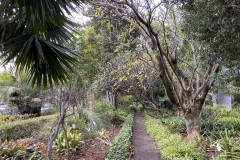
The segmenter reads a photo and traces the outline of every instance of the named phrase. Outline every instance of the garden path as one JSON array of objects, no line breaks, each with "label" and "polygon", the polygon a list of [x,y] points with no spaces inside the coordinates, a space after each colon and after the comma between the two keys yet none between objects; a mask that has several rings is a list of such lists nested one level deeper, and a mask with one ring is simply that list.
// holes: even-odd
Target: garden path
[{"label": "garden path", "polygon": [[155,146],[154,140],[147,135],[145,127],[145,120],[141,112],[137,111],[135,114],[133,129],[132,145],[134,148],[134,160],[161,160],[161,156],[159,150],[158,151],[156,144]]}]

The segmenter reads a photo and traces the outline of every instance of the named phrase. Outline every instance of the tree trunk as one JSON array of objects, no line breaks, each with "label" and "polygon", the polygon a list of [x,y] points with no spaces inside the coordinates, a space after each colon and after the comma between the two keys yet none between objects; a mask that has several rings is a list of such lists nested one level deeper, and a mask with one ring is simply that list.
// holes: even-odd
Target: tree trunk
[{"label": "tree trunk", "polygon": [[117,94],[115,92],[107,91],[106,90],[107,98],[107,99],[110,105],[110,107],[115,108],[116,108],[116,100]]},{"label": "tree trunk", "polygon": [[217,99],[216,95],[212,92],[208,94],[210,95],[212,99],[213,107],[216,107],[217,105]]},{"label": "tree trunk", "polygon": [[187,132],[187,136],[189,140],[194,140],[194,138],[196,135],[200,135],[199,122],[199,113],[195,112],[197,111],[190,111],[192,110],[188,111],[191,113],[187,113],[184,117],[184,119],[186,124]]}]

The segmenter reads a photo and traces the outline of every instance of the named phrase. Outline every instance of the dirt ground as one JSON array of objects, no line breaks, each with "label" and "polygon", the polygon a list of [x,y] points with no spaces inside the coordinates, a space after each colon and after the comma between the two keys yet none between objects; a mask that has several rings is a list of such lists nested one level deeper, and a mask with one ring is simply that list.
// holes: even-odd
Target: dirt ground
[{"label": "dirt ground", "polygon": [[141,112],[137,111],[135,114],[133,129],[132,145],[134,149],[134,160],[160,160],[161,158],[161,156],[159,150],[158,151],[156,144],[155,146],[154,140],[147,135],[144,123],[145,123],[145,120]]},{"label": "dirt ground", "polygon": [[[98,139],[93,139],[86,142],[85,145],[84,149],[78,150],[75,152],[71,154],[70,159],[73,160],[103,160],[106,158],[108,149],[110,149],[110,146]],[[109,137],[110,138],[106,141],[109,143],[113,143],[114,141],[115,136],[117,136],[122,126],[120,125],[110,129],[107,133],[107,134]],[[52,156],[54,160],[65,160],[66,158],[64,155],[60,154],[56,154]]]}]

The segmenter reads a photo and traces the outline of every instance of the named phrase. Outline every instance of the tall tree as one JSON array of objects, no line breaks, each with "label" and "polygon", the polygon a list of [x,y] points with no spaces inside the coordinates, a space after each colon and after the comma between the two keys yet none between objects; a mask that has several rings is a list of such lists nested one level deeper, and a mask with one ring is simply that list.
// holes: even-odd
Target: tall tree
[{"label": "tall tree", "polygon": [[[189,64],[182,59],[187,53],[192,53],[192,56],[188,57],[193,59],[193,55],[196,45],[181,34],[181,30],[179,28],[180,12],[176,13],[176,5],[173,4],[166,1],[141,0],[134,1],[130,0],[121,1],[121,0],[104,0],[100,1],[90,1],[95,6],[96,6],[110,9],[115,17],[132,25],[141,36],[140,42],[146,46],[146,52],[150,53],[152,60],[156,65],[158,74],[165,89],[166,94],[173,105],[183,114],[187,129],[188,137],[189,139],[193,140],[196,134],[199,134],[199,117],[207,94],[213,84],[212,74],[218,72],[219,68],[219,64],[214,62],[201,64],[198,60],[196,66]],[[180,49],[190,45],[191,52],[188,50],[182,50]],[[204,75],[198,72],[197,68],[202,65],[202,71]],[[197,74],[200,78],[196,85]]]},{"label": "tall tree", "polygon": [[234,81],[234,77],[239,74],[238,72],[240,69],[240,50],[238,41],[240,37],[240,0],[223,0],[201,1],[183,0],[182,6],[184,10],[183,18],[184,18],[183,24],[182,26],[184,31],[188,36],[188,37],[200,42],[204,45],[201,49],[199,56],[202,60],[211,62],[212,61],[217,61],[223,65],[222,70],[222,74],[219,75],[217,79],[220,82],[218,86],[218,104],[225,104],[231,107],[231,96],[225,91],[229,88],[235,87],[229,84]]}]

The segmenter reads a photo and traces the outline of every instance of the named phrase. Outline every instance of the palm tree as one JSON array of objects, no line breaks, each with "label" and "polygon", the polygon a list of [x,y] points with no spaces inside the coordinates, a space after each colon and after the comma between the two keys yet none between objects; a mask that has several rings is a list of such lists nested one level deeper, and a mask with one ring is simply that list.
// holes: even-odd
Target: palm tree
[{"label": "palm tree", "polygon": [[18,71],[26,71],[28,79],[33,84],[37,83],[38,87],[42,85],[46,87],[48,85],[52,86],[53,83],[57,84],[60,82],[66,82],[69,75],[67,71],[75,72],[72,66],[77,64],[77,54],[73,51],[65,47],[66,44],[71,41],[73,36],[71,33],[76,25],[76,24],[70,21],[66,14],[71,15],[71,11],[76,11],[76,6],[80,6],[84,0],[5,0],[0,2],[0,38],[1,51],[2,53],[0,57],[5,59],[3,64],[9,63],[10,61],[14,62]]}]

